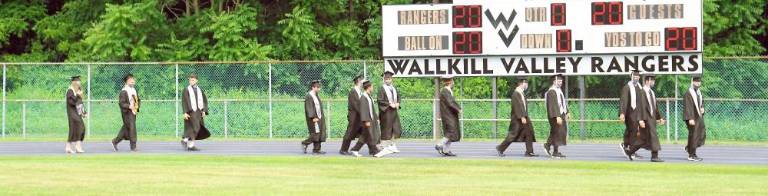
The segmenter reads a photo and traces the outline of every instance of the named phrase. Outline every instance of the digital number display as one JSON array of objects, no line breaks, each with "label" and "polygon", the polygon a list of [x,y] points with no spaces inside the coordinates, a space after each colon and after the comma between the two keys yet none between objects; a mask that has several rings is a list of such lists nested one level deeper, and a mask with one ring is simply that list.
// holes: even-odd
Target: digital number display
[{"label": "digital number display", "polygon": [[617,1],[615,2],[593,2],[591,8],[592,6],[592,25],[623,25],[623,2]]},{"label": "digital number display", "polygon": [[566,25],[566,8],[565,3],[554,3],[552,4],[551,5],[551,26],[562,26]]},{"label": "digital number display", "polygon": [[682,28],[665,28],[665,51],[684,51],[697,50],[697,27],[684,27]]},{"label": "digital number display", "polygon": [[453,32],[453,54],[482,54],[482,31],[470,31],[468,32]]},{"label": "digital number display", "polygon": [[571,36],[571,30],[569,29],[565,29],[561,30],[557,30],[556,33],[556,52],[571,52],[571,45],[572,41]]},{"label": "digital number display", "polygon": [[453,7],[453,28],[478,28],[482,27],[482,13],[481,15],[482,5],[457,5]]}]

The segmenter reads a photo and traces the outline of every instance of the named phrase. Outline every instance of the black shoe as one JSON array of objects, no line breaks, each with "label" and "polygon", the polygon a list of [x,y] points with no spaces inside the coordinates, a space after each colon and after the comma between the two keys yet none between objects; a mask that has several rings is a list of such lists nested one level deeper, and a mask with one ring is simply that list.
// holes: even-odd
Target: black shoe
[{"label": "black shoe", "polygon": [[180,141],[182,142],[180,142],[182,146],[183,149],[187,149],[188,148],[187,144],[188,143],[183,140]]},{"label": "black shoe", "polygon": [[443,146],[437,145],[435,145],[435,150],[440,154],[445,156],[446,154],[443,150]]},{"label": "black shoe", "polygon": [[653,162],[663,162],[665,161],[657,157],[652,157],[650,161]]},{"label": "black shoe", "polygon": [[113,141],[112,143],[113,151],[116,152],[118,151],[118,147],[116,146],[119,144]]},{"label": "black shoe", "polygon": [[302,144],[302,149],[304,154],[308,154],[307,153],[308,144],[303,144],[302,142],[301,146]]},{"label": "black shoe", "polygon": [[540,156],[534,153],[530,152],[531,153],[525,153],[525,157],[537,157]]},{"label": "black shoe", "polygon": [[553,155],[553,157],[558,158],[565,158],[567,157],[563,154],[559,152],[555,152]]},{"label": "black shoe", "polygon": [[351,153],[347,151],[340,151],[339,154],[344,155],[351,155]]},{"label": "black shoe", "polygon": [[505,157],[505,156],[504,152],[499,149],[499,146],[496,146],[497,156],[501,157]]},{"label": "black shoe", "polygon": [[450,152],[446,152],[445,155],[446,156],[457,156],[457,154],[455,154],[449,151]]},{"label": "black shoe", "polygon": [[322,151],[315,151],[311,154],[318,155],[322,155],[327,153],[323,151]]},{"label": "black shoe", "polygon": [[198,151],[200,150],[196,147],[194,146],[186,149],[189,151]]},{"label": "black shoe", "polygon": [[635,160],[634,159],[634,155],[633,155],[628,151],[630,150],[626,150],[626,149],[622,151],[625,157],[626,158],[631,161]]},{"label": "black shoe", "polygon": [[550,156],[552,156],[552,153],[550,149],[551,145],[547,143],[544,143],[543,146],[547,155]]},{"label": "black shoe", "polygon": [[629,157],[628,150],[623,143],[618,146],[620,146],[620,150],[622,153],[624,157]]}]

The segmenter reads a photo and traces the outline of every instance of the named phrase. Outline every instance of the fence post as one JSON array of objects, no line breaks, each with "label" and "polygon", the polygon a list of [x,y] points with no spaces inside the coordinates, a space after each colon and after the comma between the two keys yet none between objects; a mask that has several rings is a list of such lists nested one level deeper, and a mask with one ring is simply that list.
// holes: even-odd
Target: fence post
[{"label": "fence post", "polygon": [[491,86],[492,84],[492,100],[493,98],[492,104],[493,116],[495,120],[493,122],[493,138],[496,139],[498,134],[498,101],[497,103],[498,96],[497,81],[498,77],[494,77],[493,76]]},{"label": "fence post", "polygon": [[175,108],[174,118],[175,120],[175,137],[179,138],[179,108],[180,104],[179,97],[179,65],[175,63],[175,98],[174,102]]},{"label": "fence post", "polygon": [[[670,124],[672,123],[668,122],[666,123],[666,128],[667,142],[670,142]],[[666,117],[667,121],[669,121],[669,111],[670,113],[669,105],[670,107],[669,99],[667,99],[666,102]]]},{"label": "fence post", "polygon": [[580,131],[580,136],[581,140],[586,140],[585,118],[585,102],[586,94],[585,81],[584,76],[578,76],[579,94],[579,115],[580,123],[579,121]]},{"label": "fence post", "polygon": [[23,138],[26,138],[26,101],[24,102],[22,102],[22,134]]},{"label": "fence post", "polygon": [[3,64],[3,72],[2,85],[3,83],[2,90],[2,137],[5,138],[6,128],[6,87],[7,79],[6,75],[7,69],[7,65],[5,64]]},{"label": "fence post", "polygon": [[432,122],[433,128],[432,126],[433,138],[435,140],[437,140],[439,136],[438,129],[438,106],[439,86],[439,82],[437,78],[434,79],[434,87],[435,85],[433,100],[433,107],[432,105],[433,113],[433,124]]},{"label": "fence post", "polygon": [[[88,63],[87,68],[87,110],[88,112],[92,112],[91,108],[92,102],[92,100],[91,95],[92,97],[91,88],[91,79],[92,65]],[[86,119],[87,126],[86,127],[85,134],[86,132],[86,137],[90,138],[91,134],[92,136],[91,129],[91,119],[93,116],[92,114],[91,117]]]},{"label": "fence post", "polygon": [[[675,75],[675,93],[674,98],[675,104],[674,113],[675,123],[679,122],[678,107],[679,109],[678,97],[678,75]],[[678,142],[678,128],[677,123],[674,128],[674,134],[675,134],[674,138],[675,142]]]},{"label": "fence post", "polygon": [[227,100],[225,100],[224,103],[224,112],[223,121],[224,125],[223,127],[224,133],[224,137],[227,138],[228,138],[228,120],[227,122],[228,116],[228,105],[229,101]]},{"label": "fence post", "polygon": [[273,138],[273,103],[272,98],[273,100],[272,91],[272,63],[269,63],[268,66],[269,81],[268,84],[268,92],[269,98],[268,96],[269,104],[269,137],[270,139]]}]

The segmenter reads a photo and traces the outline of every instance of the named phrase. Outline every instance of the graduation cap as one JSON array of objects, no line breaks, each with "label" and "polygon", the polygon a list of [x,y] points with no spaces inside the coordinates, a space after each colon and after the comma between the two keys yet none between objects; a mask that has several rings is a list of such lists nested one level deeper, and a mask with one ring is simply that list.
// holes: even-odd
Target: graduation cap
[{"label": "graduation cap", "polygon": [[439,78],[443,81],[451,81],[453,78],[453,76],[449,75],[444,75]]},{"label": "graduation cap", "polygon": [[385,71],[382,76],[385,77],[391,77],[395,74],[393,72],[389,71]]},{"label": "graduation cap", "polygon": [[123,77],[123,81],[126,82],[127,82],[128,79],[133,78],[135,77],[133,75],[129,73],[130,74],[128,74]]},{"label": "graduation cap", "polygon": [[550,79],[554,81],[554,80],[558,79],[563,80],[564,78],[565,77],[561,74],[557,74],[550,76]]},{"label": "graduation cap", "polygon": [[196,74],[192,73],[187,77],[190,78],[198,79]]},{"label": "graduation cap", "polygon": [[361,75],[357,75],[352,79],[353,83],[357,83],[358,81],[362,80],[363,76]]},{"label": "graduation cap", "polygon": [[640,76],[640,71],[636,69],[635,69],[633,70],[632,70],[630,75],[633,76]]},{"label": "graduation cap", "polygon": [[78,75],[74,76],[72,76],[71,79],[71,81],[80,81],[80,76]]},{"label": "graduation cap", "polygon": [[701,81],[701,75],[697,74],[692,76],[692,81],[699,82]]},{"label": "graduation cap", "polygon": [[517,83],[529,82],[528,81],[528,77],[524,76],[520,76],[516,77],[517,79]]},{"label": "graduation cap", "polygon": [[648,74],[643,74],[644,80],[654,79],[654,81],[656,76],[655,75],[651,73],[646,73]]},{"label": "graduation cap", "polygon": [[315,85],[319,86],[320,84],[320,80],[312,80],[309,84],[310,87],[314,87]]},{"label": "graduation cap", "polygon": [[363,89],[366,89],[372,86],[371,82],[369,80],[365,80],[362,85]]}]

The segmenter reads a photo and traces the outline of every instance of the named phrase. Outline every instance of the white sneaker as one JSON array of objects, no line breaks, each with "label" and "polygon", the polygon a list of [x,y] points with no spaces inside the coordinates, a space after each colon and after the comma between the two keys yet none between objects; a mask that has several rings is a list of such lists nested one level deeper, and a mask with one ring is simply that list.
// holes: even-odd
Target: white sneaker
[{"label": "white sneaker", "polygon": [[390,154],[394,153],[388,149],[390,148],[385,148],[378,153],[373,156],[379,158],[389,154]]},{"label": "white sneaker", "polygon": [[361,157],[362,155],[357,151],[351,151],[352,154],[356,157]]},{"label": "white sneaker", "polygon": [[392,145],[388,147],[389,150],[394,153],[400,153],[400,152],[395,145]]}]

